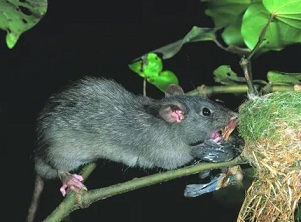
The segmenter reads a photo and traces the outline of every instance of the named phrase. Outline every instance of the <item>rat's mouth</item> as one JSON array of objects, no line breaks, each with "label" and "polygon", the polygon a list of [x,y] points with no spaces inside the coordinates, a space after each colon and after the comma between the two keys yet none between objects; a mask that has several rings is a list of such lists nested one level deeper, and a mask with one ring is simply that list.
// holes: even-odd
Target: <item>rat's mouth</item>
[{"label": "rat's mouth", "polygon": [[228,125],[221,130],[216,131],[212,134],[211,138],[214,142],[218,143],[223,139],[227,141],[229,138],[231,134],[236,127],[238,122],[238,118],[236,117],[231,119]]},{"label": "rat's mouth", "polygon": [[[238,122],[238,118],[236,117],[230,120],[229,124],[222,129],[220,130],[214,131],[210,138],[212,140],[216,143],[218,143],[222,141],[223,138],[226,142],[228,140],[231,134],[236,127]],[[205,142],[202,140],[200,141],[199,141],[189,144],[191,146],[196,146],[201,144]]]},{"label": "rat's mouth", "polygon": [[212,134],[211,139],[216,143],[220,142],[222,139],[222,130],[218,130],[220,131],[216,131]]}]

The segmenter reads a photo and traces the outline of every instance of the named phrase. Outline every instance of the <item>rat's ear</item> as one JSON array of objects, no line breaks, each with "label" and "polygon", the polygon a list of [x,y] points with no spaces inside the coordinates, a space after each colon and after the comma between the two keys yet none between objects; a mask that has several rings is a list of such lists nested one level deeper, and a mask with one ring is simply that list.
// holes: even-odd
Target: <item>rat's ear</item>
[{"label": "rat's ear", "polygon": [[168,104],[161,107],[159,111],[160,116],[166,121],[172,123],[174,122],[179,123],[185,118],[185,113],[186,115],[185,109],[183,105],[179,103],[175,103],[177,104]]},{"label": "rat's ear", "polygon": [[181,86],[175,84],[171,84],[166,88],[165,93],[165,97],[168,97],[174,95],[183,95],[184,93],[184,91]]}]

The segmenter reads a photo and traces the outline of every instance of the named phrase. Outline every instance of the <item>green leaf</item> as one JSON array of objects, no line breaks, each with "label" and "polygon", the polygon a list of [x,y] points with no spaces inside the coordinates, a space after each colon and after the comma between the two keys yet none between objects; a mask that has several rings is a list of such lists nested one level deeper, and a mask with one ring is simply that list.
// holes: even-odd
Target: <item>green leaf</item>
[{"label": "green leaf", "polygon": [[144,78],[145,76],[143,70],[143,64],[141,60],[137,60],[139,61],[136,61],[131,64],[129,64],[129,66],[130,70],[131,70],[139,75]]},{"label": "green leaf", "polygon": [[215,82],[217,82],[226,85],[236,85],[241,82],[245,82],[245,78],[243,77],[238,77],[236,73],[232,71],[231,67],[228,65],[222,65],[213,71],[213,73]]},{"label": "green leaf", "polygon": [[158,76],[159,74],[162,70],[163,66],[161,58],[156,54],[154,53],[149,53],[148,55],[147,53],[147,58],[144,65],[143,66],[143,71],[144,75],[148,78],[152,78]]},{"label": "green leaf", "polygon": [[236,21],[237,17],[241,15],[247,8],[252,2],[252,0],[206,0],[207,4],[207,9],[205,10],[205,14],[211,17],[216,27],[223,27],[228,25]]},{"label": "green leaf", "polygon": [[141,76],[141,77],[146,78],[153,78],[153,76],[158,76],[159,74],[162,70],[163,66],[161,58],[156,54],[154,53],[150,53],[141,59],[136,61],[131,64],[129,64],[129,68],[133,71]]},{"label": "green leaf", "polygon": [[233,45],[236,46],[245,47],[244,41],[242,35],[241,36],[241,31],[242,15],[239,15],[235,21],[234,21],[226,27],[225,28],[222,34],[222,37],[225,43],[229,46]]},{"label": "green leaf", "polygon": [[162,91],[164,92],[166,89],[170,84],[174,84],[178,85],[179,84],[177,76],[171,71],[167,70],[160,72],[158,76],[157,77],[152,79],[152,78],[147,79],[147,80],[158,88]]},{"label": "green leaf", "polygon": [[259,39],[260,34],[266,24],[268,23],[270,15],[269,13],[260,2],[255,4],[251,5],[246,11],[243,17],[241,32],[241,33],[248,48],[253,49],[258,41]]},{"label": "green leaf", "polygon": [[267,78],[269,82],[269,83],[276,84],[292,84],[290,85],[300,84],[301,82],[301,73],[288,73],[276,71],[269,71],[267,74]]},{"label": "green leaf", "polygon": [[167,86],[171,84],[178,84],[178,79],[174,73],[168,70],[162,71],[163,67],[163,64],[161,59],[157,54],[153,53],[149,53],[142,59],[138,61],[136,61],[129,65],[129,68],[136,73],[147,80],[150,83],[154,85],[162,91],[164,92]]},{"label": "green leaf", "polygon": [[6,42],[9,49],[13,48],[17,42],[21,34],[22,34],[27,30],[35,26],[46,13],[47,9],[47,0],[5,0],[0,0],[0,28],[7,31]]},{"label": "green leaf", "polygon": [[[264,27],[268,24],[268,28],[264,37],[264,40],[260,47],[261,47],[261,51],[276,50],[280,50],[288,45],[301,42],[301,0],[289,1],[264,0],[263,3],[265,4],[260,3],[252,4],[246,11],[243,17],[242,27],[241,32],[246,44],[248,48],[253,49],[257,43]],[[269,22],[272,17],[271,23]],[[294,7],[295,11],[292,11]]]},{"label": "green leaf", "polygon": [[274,14],[276,20],[278,20],[288,25],[297,29],[300,29],[301,19],[301,1],[299,0],[284,0],[286,1],[280,0],[262,0],[263,4],[268,11],[272,14]]},{"label": "green leaf", "polygon": [[153,52],[162,54],[162,59],[167,59],[172,57],[177,53],[178,53],[184,44],[192,42],[207,41],[212,41],[216,39],[216,29],[212,28],[208,28],[202,27],[202,28],[195,26],[185,35],[185,37],[184,38],[172,43],[152,51]]},{"label": "green leaf", "polygon": [[275,28],[276,30],[280,29],[280,38],[286,45],[296,43],[301,43],[301,0],[288,0],[284,1],[280,0],[263,0],[263,4],[270,13],[273,14],[276,27]]},{"label": "green leaf", "polygon": [[200,27],[194,26],[190,31],[190,32],[186,34],[182,41],[183,41],[183,43],[195,42],[204,41],[211,41],[216,39],[216,37],[215,33],[216,29],[208,28],[204,27]]}]

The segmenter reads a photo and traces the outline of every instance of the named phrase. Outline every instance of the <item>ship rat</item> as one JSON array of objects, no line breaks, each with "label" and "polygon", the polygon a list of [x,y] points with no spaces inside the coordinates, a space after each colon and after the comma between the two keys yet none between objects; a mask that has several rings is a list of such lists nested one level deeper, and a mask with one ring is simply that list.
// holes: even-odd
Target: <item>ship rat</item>
[{"label": "ship rat", "polygon": [[[135,95],[113,80],[109,79],[90,77],[86,77],[73,84],[63,91],[51,96],[37,119],[37,147],[34,152],[35,169],[38,177],[38,183],[46,179],[52,179],[59,178],[62,182],[61,192],[64,196],[68,188],[72,190],[87,190],[80,175],[70,173],[77,170],[84,165],[100,159],[106,159],[111,161],[120,162],[130,167],[173,169],[184,165],[195,159],[211,162],[227,161],[234,158],[238,153],[229,146],[220,146],[214,147],[211,143],[218,142],[221,137],[220,130],[237,117],[236,113],[213,101],[196,96],[185,95],[182,88],[176,85],[172,85],[165,91],[165,97],[159,100],[140,95]],[[211,145],[206,147],[209,140]]]}]

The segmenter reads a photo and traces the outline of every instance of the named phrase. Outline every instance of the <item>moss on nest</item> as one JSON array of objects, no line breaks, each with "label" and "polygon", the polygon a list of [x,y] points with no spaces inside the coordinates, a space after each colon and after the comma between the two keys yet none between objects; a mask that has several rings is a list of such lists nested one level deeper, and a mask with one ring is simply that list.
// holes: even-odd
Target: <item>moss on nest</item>
[{"label": "moss on nest", "polygon": [[301,96],[301,92],[291,92],[277,92],[260,97],[255,100],[245,102],[239,109],[240,119],[238,127],[239,132],[245,141],[245,145],[242,155],[254,168],[256,172],[254,181],[248,190],[237,221],[294,221],[294,213],[301,195]]},{"label": "moss on nest", "polygon": [[297,128],[300,123],[296,121],[301,119],[301,92],[276,92],[259,98],[255,100],[244,103],[240,108],[239,112],[241,121],[239,125],[239,131],[242,137],[247,140],[256,141],[261,137],[265,137],[267,139],[278,139],[283,137],[283,132],[281,129],[287,125],[287,127]]}]

